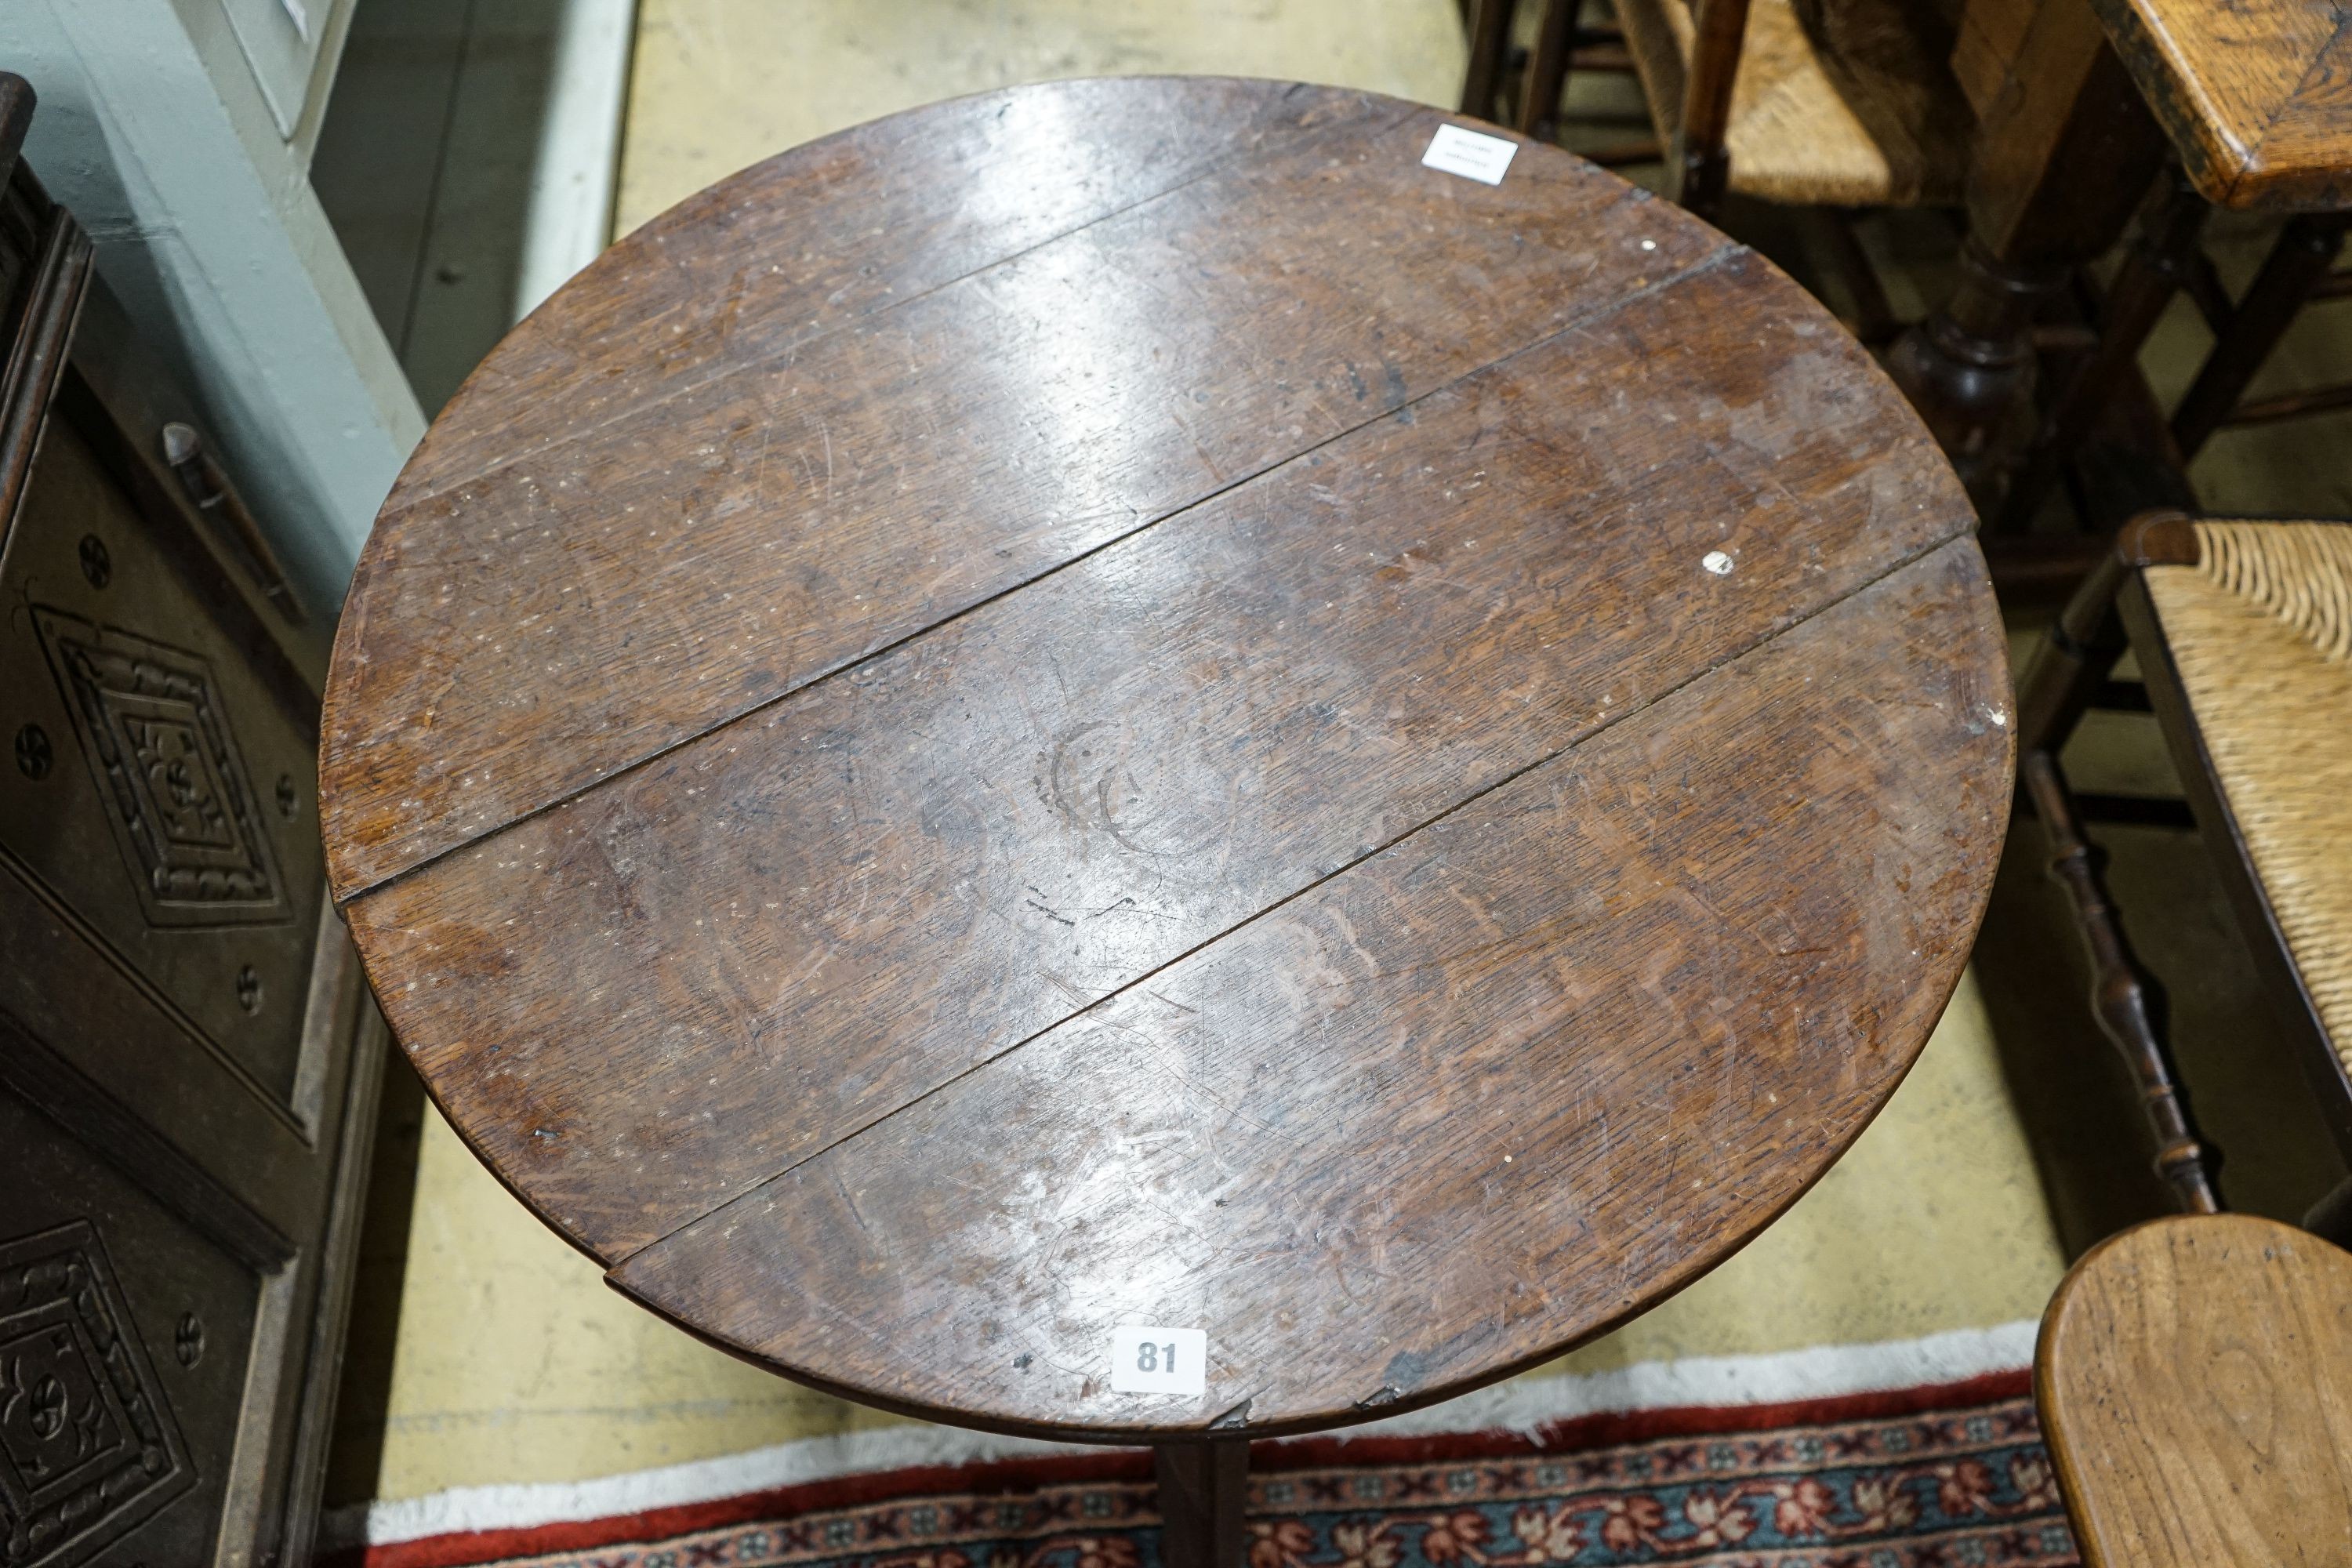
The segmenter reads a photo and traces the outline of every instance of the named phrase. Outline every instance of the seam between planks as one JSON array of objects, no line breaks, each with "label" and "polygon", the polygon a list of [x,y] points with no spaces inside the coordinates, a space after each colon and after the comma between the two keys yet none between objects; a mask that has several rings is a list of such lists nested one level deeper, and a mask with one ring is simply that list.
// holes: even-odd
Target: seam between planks
[{"label": "seam between planks", "polygon": [[1601,738],[1626,720],[1652,710],[1693,686],[1845,605],[1906,570],[1973,535],[1974,516],[1964,514],[1952,531],[1897,560],[1847,592],[1780,627],[1766,631],[1648,700],[1611,717],[1589,731],[1500,776],[1449,805],[1180,952],[950,1077],[777,1171],[733,1193],[648,1242],[614,1257],[607,1273],[616,1273],[637,1256],[663,1245],[692,1226],[969,1078],[990,1068],[1057,1029],[1100,1008],[1201,952],[1222,942],[1491,795]]},{"label": "seam between planks", "polygon": [[[1633,304],[1707,274],[1752,251],[1743,245],[1728,243],[1680,270],[1601,305],[1412,398],[1366,416],[1299,450],[1232,479],[1172,510],[1150,518],[1092,546],[962,605],[923,626],[814,673],[806,679],[676,738],[486,829],[405,863],[346,893],[333,893],[336,907],[347,910],[374,893],[574,801],[816,687],[856,670],[906,646],[1158,528],[1178,521],[1228,494],[1265,479],[1327,448],[1575,333],[1607,321]],[[1632,187],[1603,213],[1635,198]]]},{"label": "seam between planks", "polygon": [[[1234,162],[1261,153],[1274,128],[1260,122],[1244,143],[1216,156],[1181,180],[904,296],[784,345],[780,352],[792,355],[845,333],[859,331],[898,311],[1006,267],[1039,251],[1174,196],[1223,173]],[[706,375],[683,383],[645,403],[617,411],[557,437],[506,454],[480,470],[403,502],[395,519],[494,477],[519,463],[597,434],[616,423],[666,407],[676,401],[739,375],[758,372],[760,363],[722,364]],[[1316,126],[1303,129],[1289,140],[1293,147],[1311,144],[1347,127]],[[1371,135],[1385,135],[1423,108],[1409,106],[1372,129]],[[1276,103],[1286,99],[1300,83],[1276,96]],[[1360,93],[1357,97],[1377,100],[1386,95]],[[814,147],[834,139],[829,137],[806,145]]]}]

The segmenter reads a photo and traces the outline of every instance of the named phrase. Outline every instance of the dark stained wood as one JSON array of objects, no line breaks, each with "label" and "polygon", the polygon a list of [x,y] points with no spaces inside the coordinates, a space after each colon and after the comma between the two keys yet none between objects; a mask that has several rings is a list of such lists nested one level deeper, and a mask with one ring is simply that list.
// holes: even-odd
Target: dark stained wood
[{"label": "dark stained wood", "polygon": [[[1331,117],[1173,194],[711,380],[486,475],[387,510],[340,637],[323,816],[352,931],[401,1038],[458,1131],[540,1215],[694,1331],[862,1398],[1013,1430],[1182,1436],[1325,1424],[1438,1396],[1559,1349],[1695,1276],[1795,1198],[1892,1090],[1959,972],[2006,816],[2011,735],[2001,645],[1964,499],[1917,420],[1830,317],[1759,257],[1555,149],[1525,145],[1498,188],[1420,168],[1440,114],[1380,100],[1203,84],[1201,114],[1313,97]],[[1108,1323],[1138,1319],[1208,1329],[1213,1393],[1197,1409],[1087,1389]],[[762,512],[751,471],[698,477],[685,458],[773,431],[791,496]],[[1435,1272],[1391,1267],[1467,1235]],[[560,494],[561,528],[517,509]]]},{"label": "dark stained wood", "polygon": [[2086,1253],[2061,1285],[2043,1321],[2036,1358],[2036,1403],[2086,1568],[2253,1568],[2340,1562],[2352,1537],[2352,1256],[2316,1237],[2265,1218],[2231,1215],[2159,1219],[2126,1231]]},{"label": "dark stained wood", "polygon": [[1676,199],[1702,216],[1713,216],[1719,208],[1728,179],[1729,163],[1725,140],[1730,121],[1733,90],[1748,20],[1748,0],[1695,0],[1694,33],[1680,116],[1669,158],[1669,174]]},{"label": "dark stained wood", "polygon": [[2166,1042],[2155,1024],[2155,989],[2123,933],[2095,853],[2083,834],[2075,803],[2051,752],[2038,750],[2026,752],[2021,765],[2021,778],[2049,841],[2049,874],[2067,889],[2092,971],[2091,1001],[2094,1016],[2129,1068],[2157,1142],[2154,1167],[2185,1213],[2211,1214],[2221,1206],[2210,1159],[2189,1112]]},{"label": "dark stained wood", "polygon": [[[624,1262],[614,1285],[747,1353],[897,1408],[1108,1436],[1187,1430],[1314,1428],[1436,1399],[1549,1355],[1654,1303],[1776,1215],[1857,1133],[1908,1065],[1955,982],[2007,816],[2008,697],[1974,543],[1958,540],[1517,778]],[[1110,1326],[1133,1320],[1207,1329],[1209,1388],[1199,1403],[1109,1391]]]},{"label": "dark stained wood", "polygon": [[2237,209],[2291,210],[2352,205],[2352,37],[2337,6],[2304,0],[2216,5],[2210,0],[2094,0],[2105,25],[2200,189],[2215,204]]},{"label": "dark stained wood", "polygon": [[[1282,99],[1308,123],[1153,199],[870,316],[859,330],[802,342],[796,319],[766,332],[740,321],[677,390],[511,463],[454,472],[443,451],[477,452],[465,428],[500,420],[513,401],[563,403],[574,384],[669,379],[636,348],[581,365],[552,363],[506,402],[459,399],[402,483],[362,557],[327,700],[322,761],[332,889],[341,900],[1357,426],[1568,327],[1595,308],[1706,258],[1722,238],[1571,158],[1528,156],[1497,189],[1420,165],[1438,112],[1316,89]],[[1027,180],[938,162],[926,170],[936,201],[969,204],[972,186],[1017,203]],[[607,289],[636,276],[617,267],[565,290],[533,320],[634,309]],[[837,174],[814,152],[757,198],[786,209]],[[1088,100],[1049,113],[1066,89],[1054,86],[1005,121],[1074,134]],[[1233,85],[1208,83],[1187,115],[1227,113]],[[731,230],[715,225],[702,238],[749,266]],[[1044,130],[998,148],[1017,169]],[[688,235],[664,230],[642,243],[688,250]],[[902,126],[872,133],[915,158]],[[1135,89],[1165,105],[1167,83]]]},{"label": "dark stained wood", "polygon": [[1507,63],[1517,0],[1468,0],[1467,16],[1468,44],[1465,81],[1459,108],[1464,114],[1488,121],[1501,120],[1498,93]]},{"label": "dark stained wood", "polygon": [[1967,185],[1969,235],[1962,248],[1960,277],[1951,300],[1896,342],[1887,368],[1927,422],[1988,515],[1994,513],[2011,470],[2034,431],[2029,399],[2035,367],[2030,330],[2041,308],[2076,271],[2116,241],[2161,167],[2165,142],[2086,0],[2040,0],[1999,93],[1981,117]]},{"label": "dark stained wood", "polygon": [[[2237,209],[2337,208],[2352,203],[2352,39],[2335,6],[2288,0],[2216,5],[2209,0],[1970,0],[1954,59],[1982,117],[1969,181],[1970,235],[1956,299],[1899,343],[1889,365],[1990,514],[2033,428],[2024,412],[2032,378],[2028,328],[2044,300],[2118,237],[2167,144],[2204,199]],[[2046,432],[2011,511],[2021,517],[2035,503],[2066,455],[2064,430]],[[2144,293],[2103,356],[2107,364],[2127,364],[2137,333],[2158,300]],[[2085,395],[2057,416],[2078,428],[2092,416],[2095,400]],[[2115,392],[2110,377],[2084,390]]]},{"label": "dark stained wood", "polygon": [[0,1271],[12,1337],[3,1356],[0,1557],[16,1563],[309,1563],[324,1473],[384,1038],[343,930],[326,904],[310,799],[325,636],[290,624],[160,466],[157,432],[195,411],[92,267],[89,237],[13,155],[31,99],[16,78],[0,78],[0,733],[9,744],[0,769]]},{"label": "dark stained wood", "polygon": [[1162,1527],[1160,1561],[1169,1568],[1237,1568],[1244,1562],[1246,1485],[1248,1449],[1245,1440],[1156,1444],[1154,1453]]},{"label": "dark stained wood", "polygon": [[[1856,347],[1755,257],[1738,252],[1251,484],[356,901],[346,913],[375,973],[423,976],[383,1000],[458,1127],[566,1233],[607,1259],[629,1251],[1414,826],[1969,525],[1964,502]],[[1742,322],[1741,354],[1677,330],[1689,319]],[[1741,563],[1719,587],[1700,559],[1719,547]]]},{"label": "dark stained wood", "polygon": [[[2260,272],[2216,335],[2214,347],[2173,415],[2172,434],[2184,458],[2192,458],[2221,425],[2263,418],[2263,410],[2242,400],[2245,390],[2305,307],[2332,278],[2332,268],[2344,248],[2348,214],[2301,215],[2288,221]],[[2282,417],[2319,409],[2303,405],[2315,400],[2315,394],[2305,393],[2269,400],[2291,405],[2270,416]]]}]

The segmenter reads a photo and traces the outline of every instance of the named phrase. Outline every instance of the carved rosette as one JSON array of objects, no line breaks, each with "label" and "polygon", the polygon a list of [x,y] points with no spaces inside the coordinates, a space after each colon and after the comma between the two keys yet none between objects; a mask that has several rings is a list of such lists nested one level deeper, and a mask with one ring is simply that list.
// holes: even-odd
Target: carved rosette
[{"label": "carved rosette", "polygon": [[199,926],[276,921],[290,914],[255,794],[203,657],[37,605],[32,609],[44,647],[108,806],[111,823],[151,924]]},{"label": "carved rosette", "polygon": [[6,1568],[60,1568],[84,1560],[149,1517],[195,1481],[193,1466],[93,1226],[79,1222],[0,1244],[0,1563]]}]

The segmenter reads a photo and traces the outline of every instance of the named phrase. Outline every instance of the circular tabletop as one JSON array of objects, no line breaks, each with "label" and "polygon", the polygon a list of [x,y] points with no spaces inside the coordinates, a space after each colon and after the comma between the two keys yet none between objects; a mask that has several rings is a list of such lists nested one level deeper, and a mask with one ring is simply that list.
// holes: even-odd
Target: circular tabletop
[{"label": "circular tabletop", "polygon": [[[513,331],[443,413],[386,501],[348,597],[322,721],[321,804],[332,887],[392,1026],[458,1132],[525,1203],[647,1306],[780,1372],[886,1406],[997,1429],[1105,1438],[1304,1430],[1426,1403],[1539,1361],[1658,1300],[1736,1249],[1816,1179],[1892,1093],[1958,978],[2004,831],[2012,764],[2003,644],[1965,499],[1918,420],[1838,324],[1760,257],[1603,171],[1525,142],[1495,184],[1423,163],[1444,113],[1339,89],[1231,79],[1120,79],[1019,89],[904,113],[785,153],[698,195],[627,237]],[[1137,1326],[1200,1331],[1205,1363],[1144,1391],[1112,1343]]]}]

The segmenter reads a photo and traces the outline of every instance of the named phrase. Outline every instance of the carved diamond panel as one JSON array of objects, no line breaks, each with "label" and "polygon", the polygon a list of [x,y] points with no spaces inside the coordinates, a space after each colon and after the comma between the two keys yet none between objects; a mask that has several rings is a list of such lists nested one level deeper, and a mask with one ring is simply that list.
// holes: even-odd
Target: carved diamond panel
[{"label": "carved diamond panel", "polygon": [[194,1471],[96,1234],[87,1222],[0,1244],[0,1563],[8,1568],[62,1568],[83,1560],[156,1511],[195,1480]]},{"label": "carved diamond panel", "polygon": [[151,923],[192,926],[275,921],[290,916],[257,801],[206,664],[200,656],[37,605],[33,612],[41,639],[109,807],[110,816]]}]

